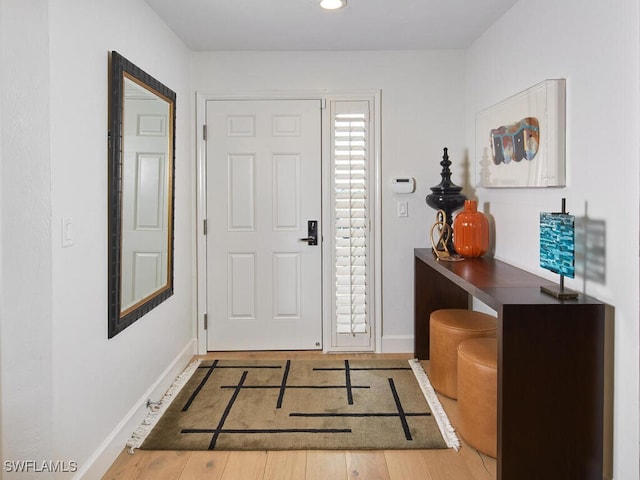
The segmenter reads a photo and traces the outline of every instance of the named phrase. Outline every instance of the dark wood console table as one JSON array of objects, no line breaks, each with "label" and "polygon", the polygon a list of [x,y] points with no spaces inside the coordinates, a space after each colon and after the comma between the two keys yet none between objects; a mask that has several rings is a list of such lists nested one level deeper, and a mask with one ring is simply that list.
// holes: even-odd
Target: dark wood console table
[{"label": "dark wood console table", "polygon": [[495,259],[485,258],[469,259],[459,262],[437,261],[430,249],[415,249],[414,278],[415,354],[418,359],[429,359],[429,316],[432,311],[443,308],[469,308],[471,297],[475,297],[498,312],[498,375],[497,480],[601,480],[603,476],[604,326],[605,305],[595,299],[582,295],[576,300],[559,300],[540,292],[539,286],[552,282]]}]

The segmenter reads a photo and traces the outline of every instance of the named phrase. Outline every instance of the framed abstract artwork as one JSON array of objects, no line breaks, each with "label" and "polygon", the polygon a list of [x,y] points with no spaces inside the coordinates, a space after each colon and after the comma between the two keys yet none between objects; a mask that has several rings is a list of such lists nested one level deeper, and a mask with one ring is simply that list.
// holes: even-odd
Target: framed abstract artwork
[{"label": "framed abstract artwork", "polygon": [[557,274],[571,278],[575,278],[575,216],[564,213],[552,213],[540,212],[540,266]]},{"label": "framed abstract artwork", "polygon": [[564,277],[575,278],[575,217],[566,211],[566,199],[563,197],[561,212],[554,213],[540,212],[540,267],[560,275],[560,286],[541,285],[540,290],[545,293],[560,299],[573,299],[578,298],[578,293],[564,288]]},{"label": "framed abstract artwork", "polygon": [[556,187],[565,186],[565,79],[550,79],[542,82],[478,113],[476,117],[476,157],[478,164],[478,184],[483,187],[492,188],[535,187]]}]

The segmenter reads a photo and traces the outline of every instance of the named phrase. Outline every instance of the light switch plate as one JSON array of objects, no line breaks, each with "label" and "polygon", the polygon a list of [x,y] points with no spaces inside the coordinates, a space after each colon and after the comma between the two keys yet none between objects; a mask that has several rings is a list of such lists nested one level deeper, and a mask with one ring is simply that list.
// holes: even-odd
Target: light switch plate
[{"label": "light switch plate", "polygon": [[71,216],[63,216],[62,219],[62,247],[68,247],[73,245],[72,218]]},{"label": "light switch plate", "polygon": [[404,201],[400,201],[398,202],[397,203],[397,216],[400,217],[408,217],[408,202]]}]

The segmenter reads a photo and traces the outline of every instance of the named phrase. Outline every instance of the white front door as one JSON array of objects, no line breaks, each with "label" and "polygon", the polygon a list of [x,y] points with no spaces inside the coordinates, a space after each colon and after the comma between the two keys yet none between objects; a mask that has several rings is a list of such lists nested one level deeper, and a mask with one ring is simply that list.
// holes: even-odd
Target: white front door
[{"label": "white front door", "polygon": [[[206,123],[208,135],[206,149],[207,175],[207,303],[208,317],[207,350],[267,350],[318,349],[322,347],[321,149],[321,105],[319,100],[243,100],[215,101],[206,101]],[[318,233],[318,245],[307,242],[309,222],[314,222]]]}]

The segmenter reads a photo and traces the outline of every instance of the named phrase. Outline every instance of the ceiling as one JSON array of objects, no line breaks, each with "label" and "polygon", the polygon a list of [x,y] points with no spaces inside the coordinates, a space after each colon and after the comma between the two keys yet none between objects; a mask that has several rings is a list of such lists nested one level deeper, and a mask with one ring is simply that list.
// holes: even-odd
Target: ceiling
[{"label": "ceiling", "polygon": [[[511,7],[518,0],[349,0],[346,8],[335,11],[323,11],[317,4],[317,0],[144,0],[193,51],[240,50],[272,51],[289,50],[393,50],[466,48]],[[518,36],[522,30],[514,24],[514,37]]]}]

